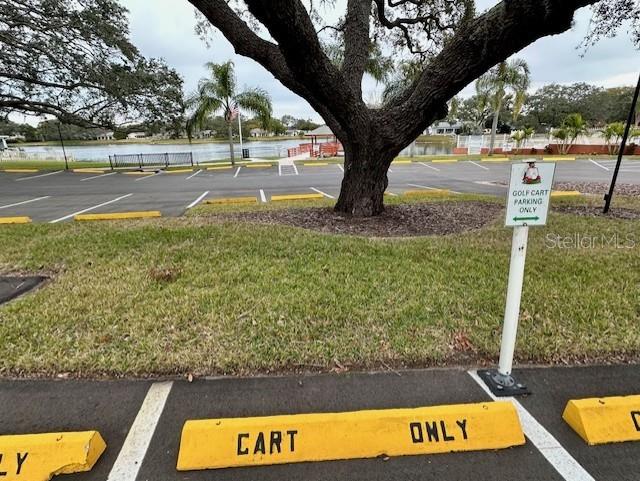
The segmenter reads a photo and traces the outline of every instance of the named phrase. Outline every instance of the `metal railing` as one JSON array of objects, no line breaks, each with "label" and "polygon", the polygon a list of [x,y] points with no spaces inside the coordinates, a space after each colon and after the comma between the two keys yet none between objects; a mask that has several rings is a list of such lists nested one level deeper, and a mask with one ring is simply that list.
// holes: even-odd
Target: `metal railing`
[{"label": "metal railing", "polygon": [[136,167],[140,168],[149,167],[164,167],[186,165],[194,166],[193,152],[185,152],[183,153],[159,153],[137,154],[118,154],[110,155],[109,158],[111,169],[118,168],[129,168]]}]

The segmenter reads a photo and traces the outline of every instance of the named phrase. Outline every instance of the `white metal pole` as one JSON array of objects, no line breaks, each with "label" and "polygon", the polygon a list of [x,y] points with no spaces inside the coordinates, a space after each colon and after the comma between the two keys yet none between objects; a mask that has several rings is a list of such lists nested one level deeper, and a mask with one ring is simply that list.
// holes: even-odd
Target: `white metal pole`
[{"label": "white metal pole", "polygon": [[518,324],[521,297],[524,275],[528,236],[528,226],[520,226],[514,228],[512,240],[512,246],[506,302],[498,373],[507,376],[511,374]]},{"label": "white metal pole", "polygon": [[239,109],[238,112],[238,119],[239,137],[241,153],[241,158],[242,156],[243,142],[241,126],[241,115]]}]

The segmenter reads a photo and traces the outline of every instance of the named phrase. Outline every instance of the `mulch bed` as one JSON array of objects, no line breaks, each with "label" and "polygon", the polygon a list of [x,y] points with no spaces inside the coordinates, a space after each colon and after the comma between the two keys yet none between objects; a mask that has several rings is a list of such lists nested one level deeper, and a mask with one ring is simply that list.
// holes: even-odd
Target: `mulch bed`
[{"label": "mulch bed", "polygon": [[457,202],[403,204],[388,206],[382,215],[370,218],[355,218],[335,212],[330,208],[308,208],[226,214],[218,216],[224,220],[236,220],[266,224],[281,224],[304,228],[325,233],[355,235],[371,237],[401,237],[431,235],[448,235],[481,228],[498,218],[502,214],[503,206],[493,203],[476,201]]},{"label": "mulch bed", "polygon": [[636,220],[640,219],[640,210],[636,210],[612,206],[608,213],[604,215],[602,206],[592,206],[582,205],[578,206],[564,205],[559,206],[554,206],[552,211],[563,213],[583,216],[620,219],[625,220]]},{"label": "mulch bed", "polygon": [[[589,194],[603,195],[609,191],[610,184],[602,182],[559,182],[554,184],[554,189],[559,190],[576,190],[582,193]],[[640,184],[625,184],[617,183],[615,189],[615,195],[640,197]]]}]

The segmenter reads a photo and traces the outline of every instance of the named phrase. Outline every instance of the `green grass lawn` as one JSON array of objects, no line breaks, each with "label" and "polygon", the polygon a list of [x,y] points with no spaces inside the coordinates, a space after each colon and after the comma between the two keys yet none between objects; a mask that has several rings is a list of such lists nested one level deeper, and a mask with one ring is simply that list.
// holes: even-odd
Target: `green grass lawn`
[{"label": "green grass lawn", "polygon": [[[0,227],[0,272],[46,272],[54,278],[34,293],[0,307],[0,374],[27,375],[56,373],[137,375],[193,372],[199,374],[269,372],[300,369],[329,370],[338,365],[354,367],[402,366],[467,363],[496,358],[499,348],[512,231],[503,227],[501,218],[484,230],[449,236],[386,240],[322,234],[291,227],[228,223],[210,216],[223,210],[267,207],[206,207],[199,208],[188,218],[147,221],[18,225]],[[616,359],[618,355],[637,359],[640,348],[640,244],[631,249],[602,245],[592,249],[550,248],[549,236],[590,235],[640,240],[640,222],[551,214],[548,227],[531,229],[517,356],[521,361],[563,361]]]}]

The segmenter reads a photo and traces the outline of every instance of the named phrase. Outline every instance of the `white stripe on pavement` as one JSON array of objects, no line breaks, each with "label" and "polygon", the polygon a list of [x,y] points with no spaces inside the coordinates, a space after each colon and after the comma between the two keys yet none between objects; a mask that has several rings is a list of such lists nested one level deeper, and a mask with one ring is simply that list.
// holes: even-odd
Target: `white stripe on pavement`
[{"label": "white stripe on pavement", "polygon": [[116,174],[118,172],[109,172],[111,173],[107,173],[89,177],[79,180],[82,182],[99,178]]},{"label": "white stripe on pavement", "polygon": [[494,396],[475,370],[467,372],[481,388],[494,400],[501,400],[510,401],[515,407],[518,413],[523,429],[525,435],[535,446],[546,459],[566,481],[596,481],[564,448],[515,398],[511,397],[498,398]]},{"label": "white stripe on pavement", "polygon": [[418,162],[419,164],[438,172],[440,172],[440,169],[434,167],[424,162]]},{"label": "white stripe on pavement", "polygon": [[491,170],[488,167],[481,165],[473,161],[468,161],[472,164],[482,169],[487,170]]},{"label": "white stripe on pavement", "polygon": [[141,407],[130,429],[118,456],[108,476],[107,481],[131,481],[136,479],[145,456],[171,390],[172,381],[154,383],[149,389]]},{"label": "white stripe on pavement", "polygon": [[68,215],[54,220],[50,221],[51,224],[60,222],[72,218],[76,215],[79,215],[99,208],[116,202],[125,198],[129,197],[134,194],[130,193],[119,197],[109,201],[96,205]]},{"label": "white stripe on pavement", "polygon": [[336,164],[341,171],[344,172],[344,169],[343,165],[339,164]]},{"label": "white stripe on pavement", "polygon": [[61,170],[49,173],[32,176],[24,177],[16,179],[16,181],[24,181],[39,178],[58,174],[64,172],[64,170]]},{"label": "white stripe on pavement", "polygon": [[196,176],[202,172],[202,170],[199,170],[197,171],[191,175],[186,178],[186,180],[188,180]]},{"label": "white stripe on pavement", "polygon": [[238,167],[234,175],[234,178],[237,178],[240,171],[242,167],[240,167],[242,166]]},{"label": "white stripe on pavement", "polygon": [[11,204],[0,206],[0,209],[4,209],[12,207],[26,204],[46,199],[50,198],[50,196],[43,196],[45,197],[40,197],[24,201]]},{"label": "white stripe on pavement", "polygon": [[588,159],[590,162],[604,170],[609,171],[610,169],[591,159]]},{"label": "white stripe on pavement", "polygon": [[194,201],[187,206],[187,209],[189,209],[197,205],[203,199],[209,194],[209,191],[206,191]]},{"label": "white stripe on pavement", "polygon": [[461,194],[461,192],[456,191],[448,189],[444,189],[440,188],[432,187],[416,184],[407,184],[408,186],[420,188],[430,190],[447,190],[452,193],[457,194]]},{"label": "white stripe on pavement", "polygon": [[161,172],[156,172],[156,173],[149,175],[141,177],[135,180],[134,182],[138,182],[141,181],[157,176],[161,174]]},{"label": "white stripe on pavement", "polygon": [[263,189],[260,189],[260,194],[261,202],[265,203],[267,202],[265,193]]},{"label": "white stripe on pavement", "polygon": [[331,199],[335,199],[335,197],[320,190],[313,187],[310,188],[310,189],[326,197]]}]

